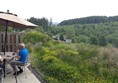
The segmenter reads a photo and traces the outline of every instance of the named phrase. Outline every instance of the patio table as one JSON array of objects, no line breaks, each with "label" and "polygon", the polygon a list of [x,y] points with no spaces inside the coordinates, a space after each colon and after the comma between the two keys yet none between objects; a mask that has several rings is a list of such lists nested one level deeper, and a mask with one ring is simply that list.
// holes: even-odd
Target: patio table
[{"label": "patio table", "polygon": [[6,73],[6,69],[9,73],[9,69],[7,67],[8,64],[10,64],[10,61],[15,58],[14,57],[12,54],[14,52],[6,52],[6,54],[5,55],[1,55],[2,58],[4,59],[3,64],[4,73],[4,77],[5,77],[7,72]]},{"label": "patio table", "polygon": [[13,58],[15,57],[13,56],[1,56],[4,60],[9,61]]}]

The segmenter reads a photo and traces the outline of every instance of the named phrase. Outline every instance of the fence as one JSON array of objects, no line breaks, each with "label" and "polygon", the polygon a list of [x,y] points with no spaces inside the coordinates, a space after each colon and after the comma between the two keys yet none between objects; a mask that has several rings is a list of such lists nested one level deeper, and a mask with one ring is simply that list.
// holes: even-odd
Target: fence
[{"label": "fence", "polygon": [[[21,42],[22,42],[22,33],[15,32],[9,33],[8,31],[7,37],[6,48],[6,52],[12,52],[16,50],[17,49],[17,45]],[[5,32],[0,32],[0,52],[3,52],[4,50],[4,46],[5,36]]]}]

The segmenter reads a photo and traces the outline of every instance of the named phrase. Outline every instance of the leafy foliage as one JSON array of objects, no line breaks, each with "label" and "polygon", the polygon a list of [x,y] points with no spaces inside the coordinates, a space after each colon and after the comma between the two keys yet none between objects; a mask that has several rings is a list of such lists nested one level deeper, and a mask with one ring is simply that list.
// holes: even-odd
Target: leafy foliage
[{"label": "leafy foliage", "polygon": [[110,44],[116,47],[118,46],[117,40],[118,34],[118,22],[112,22],[108,23],[94,24],[82,24],[84,25],[80,24],[73,25],[61,26],[56,26],[51,28],[53,28],[52,30],[52,34],[54,29],[55,31],[55,33],[58,37],[58,35],[63,34],[63,36],[65,36],[68,40],[68,38],[73,40],[73,42],[80,43],[92,44],[92,45],[107,46],[109,44]]},{"label": "leafy foliage", "polygon": [[[99,47],[81,43],[79,44],[74,44],[60,43],[39,32],[33,31],[26,33],[25,37],[24,38],[24,42],[26,43],[28,48],[33,55],[32,64],[42,75],[48,83],[84,83],[88,82],[93,83],[117,83],[118,81],[118,75],[117,68],[118,70],[117,62],[118,64],[117,49],[115,48],[107,48]],[[45,40],[46,42],[43,41]]]}]

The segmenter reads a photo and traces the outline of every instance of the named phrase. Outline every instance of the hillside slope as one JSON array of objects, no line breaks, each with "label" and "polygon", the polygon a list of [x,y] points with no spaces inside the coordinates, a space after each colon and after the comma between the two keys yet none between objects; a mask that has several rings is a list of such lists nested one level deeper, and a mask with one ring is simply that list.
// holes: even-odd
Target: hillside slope
[{"label": "hillside slope", "polygon": [[84,44],[76,44],[69,43],[71,44],[64,43],[60,43],[52,39],[46,35],[42,33],[35,31],[29,31],[31,32],[27,32],[24,38],[24,42],[25,42],[27,47],[30,51],[30,52],[33,56],[32,60],[32,64],[36,69],[37,71],[41,73],[41,74],[48,83],[84,83],[88,82],[93,83],[117,83],[118,81],[118,58],[118,53],[116,48],[106,48],[100,47]]}]

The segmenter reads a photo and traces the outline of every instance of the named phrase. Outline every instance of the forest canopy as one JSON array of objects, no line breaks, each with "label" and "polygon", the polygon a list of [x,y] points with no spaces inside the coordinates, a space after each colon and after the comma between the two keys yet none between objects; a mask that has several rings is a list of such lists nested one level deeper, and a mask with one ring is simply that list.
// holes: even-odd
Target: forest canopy
[{"label": "forest canopy", "polygon": [[118,21],[118,16],[109,16],[111,17],[103,16],[88,16],[90,17],[79,18],[67,20],[65,20],[59,23],[58,25],[67,25],[80,24],[95,24],[109,22],[114,22]]}]

